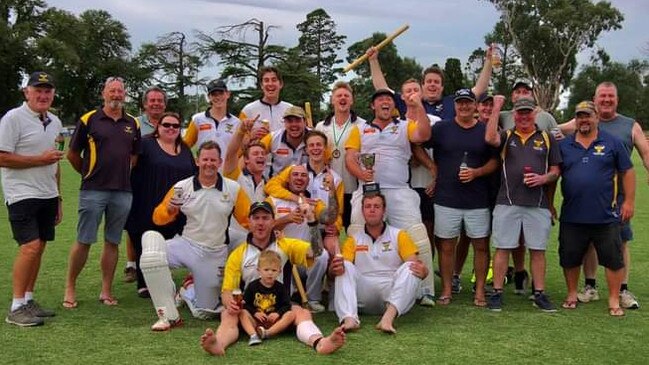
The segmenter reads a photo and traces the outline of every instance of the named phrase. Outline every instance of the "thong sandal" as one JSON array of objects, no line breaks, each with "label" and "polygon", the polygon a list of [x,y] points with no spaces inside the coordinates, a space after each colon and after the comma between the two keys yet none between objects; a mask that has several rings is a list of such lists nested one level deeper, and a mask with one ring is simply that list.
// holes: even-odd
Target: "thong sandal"
[{"label": "thong sandal", "polygon": [[615,317],[620,317],[625,316],[625,313],[623,309],[619,307],[615,307],[613,308],[609,308],[609,315]]},{"label": "thong sandal", "polygon": [[98,302],[107,306],[114,306],[118,305],[118,301],[114,297],[110,296],[106,297],[100,297],[98,300],[100,301]]},{"label": "thong sandal", "polygon": [[564,300],[564,302],[562,304],[562,308],[565,309],[572,310],[577,308],[578,302],[577,300]]},{"label": "thong sandal", "polygon": [[67,309],[74,309],[78,307],[78,303],[75,299],[74,301],[64,300],[62,303],[62,307],[63,307]]},{"label": "thong sandal", "polygon": [[441,296],[437,299],[437,303],[444,306],[449,305],[451,302],[451,296]]},{"label": "thong sandal", "polygon": [[482,308],[487,306],[487,301],[484,299],[482,299],[474,298],[474,303],[473,301],[474,306]]}]

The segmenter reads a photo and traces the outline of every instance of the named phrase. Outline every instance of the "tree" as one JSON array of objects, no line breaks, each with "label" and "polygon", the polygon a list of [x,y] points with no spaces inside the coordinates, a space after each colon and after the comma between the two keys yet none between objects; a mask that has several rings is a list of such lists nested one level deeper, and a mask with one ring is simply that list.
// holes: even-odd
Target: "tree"
[{"label": "tree", "polygon": [[34,56],[35,51],[33,45],[34,41],[42,35],[42,13],[47,5],[41,0],[1,0],[0,5],[0,56],[0,103],[0,116],[4,115],[7,111],[15,107],[22,100],[21,89],[23,76],[35,71]]},{"label": "tree", "polygon": [[452,94],[459,89],[467,87],[467,84],[461,68],[461,61],[456,58],[447,58],[444,68],[444,90],[447,95]]},{"label": "tree", "polygon": [[584,49],[592,47],[602,32],[621,28],[622,14],[608,2],[593,3],[588,0],[489,0],[501,14],[501,18],[516,50],[520,56],[523,67],[535,84],[535,96],[540,106],[551,111],[557,106],[562,86],[567,86],[574,73],[576,65],[576,54]]},{"label": "tree", "polygon": [[[400,90],[401,83],[410,78],[421,79],[422,67],[417,63],[415,59],[406,57],[399,57],[395,44],[391,43],[382,48],[379,54],[379,61],[387,83],[390,87],[396,90]],[[360,116],[371,119],[373,118],[371,110],[369,108],[371,95],[374,91],[371,80],[369,65],[365,62],[353,70],[358,76],[350,81],[354,90],[355,108]],[[385,33],[374,33],[372,36],[352,44],[348,49],[348,54],[347,61],[351,62],[365,53],[371,46],[379,43],[387,37]]]},{"label": "tree", "polygon": [[[273,61],[283,60],[286,51],[284,47],[270,44],[269,41],[270,31],[277,26],[267,25],[262,21],[254,18],[243,23],[219,27],[215,31],[215,37],[200,31],[196,32],[199,43],[199,50],[208,58],[216,55],[219,59],[218,64],[224,67],[221,77],[230,79],[244,85],[251,80],[255,80],[255,88],[248,88],[239,91],[239,97],[250,100],[258,97],[261,81],[258,74],[259,69]],[[247,32],[253,32],[256,36],[256,42],[249,42],[246,38]]]},{"label": "tree", "polygon": [[170,98],[169,109],[178,111],[182,119],[193,109],[185,94],[185,88],[192,86],[202,84],[205,80],[197,78],[198,72],[203,65],[203,61],[196,50],[196,46],[188,43],[186,35],[181,32],[172,32],[159,37],[156,43],[143,44],[136,58],[145,68],[151,72],[154,83],[167,91]]},{"label": "tree", "polygon": [[[330,84],[336,80],[337,75],[341,73],[342,68],[335,68],[335,65],[342,62],[337,56],[337,52],[341,49],[346,36],[336,34],[336,24],[326,12],[326,11],[320,8],[308,13],[305,21],[297,25],[297,29],[302,33],[299,39],[298,49],[300,57],[304,59],[308,70],[315,74],[320,85],[322,92],[327,91]],[[317,109],[319,109],[321,95],[314,100]]]},{"label": "tree", "polygon": [[320,110],[320,106],[319,102],[322,97],[323,90],[319,80],[316,74],[311,72],[308,61],[300,57],[301,52],[297,46],[296,48],[288,49],[285,59],[274,64],[282,74],[285,86],[282,91],[284,99],[296,105],[304,106],[305,102],[310,102],[312,107],[312,115],[314,123],[320,120],[324,117],[324,113]]}]

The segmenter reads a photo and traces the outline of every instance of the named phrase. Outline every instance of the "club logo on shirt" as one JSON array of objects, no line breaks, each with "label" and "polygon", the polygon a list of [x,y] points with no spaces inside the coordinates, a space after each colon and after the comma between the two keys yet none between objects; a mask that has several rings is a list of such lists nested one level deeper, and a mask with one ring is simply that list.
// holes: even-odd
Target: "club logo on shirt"
[{"label": "club logo on shirt", "polygon": [[365,245],[361,245],[363,246],[356,246],[355,249],[356,252],[367,252],[369,251],[369,247]]},{"label": "club logo on shirt", "polygon": [[225,132],[228,133],[232,134],[233,132],[233,124],[229,123],[227,124],[226,124],[225,128]]},{"label": "club logo on shirt", "polygon": [[542,140],[533,140],[534,145],[533,148],[534,150],[541,151],[543,150],[544,141]]},{"label": "club logo on shirt", "polygon": [[133,132],[133,130],[131,126],[127,126],[124,128],[124,132],[128,134],[132,134]]},{"label": "club logo on shirt", "polygon": [[267,294],[255,293],[254,306],[264,313],[270,313],[275,311],[276,295],[271,293]]},{"label": "club logo on shirt", "polygon": [[398,132],[398,126],[395,125],[395,126],[390,127],[389,133],[390,132],[392,134],[397,134]]},{"label": "club logo on shirt", "polygon": [[199,126],[199,130],[202,131],[208,130],[212,129],[212,125],[210,124],[202,124]]},{"label": "club logo on shirt", "polygon": [[592,148],[594,148],[595,152],[593,152],[593,155],[602,156],[604,155],[604,151],[605,147],[604,145],[596,145]]},{"label": "club logo on shirt", "polygon": [[516,142],[512,139],[510,143],[509,144],[510,147],[517,147],[517,146]]},{"label": "club logo on shirt", "polygon": [[276,208],[277,214],[289,214],[291,212],[291,208],[287,207],[278,207]]},{"label": "club logo on shirt", "polygon": [[391,247],[390,246],[390,241],[385,241],[381,243],[382,247],[382,252],[387,252],[392,251]]}]

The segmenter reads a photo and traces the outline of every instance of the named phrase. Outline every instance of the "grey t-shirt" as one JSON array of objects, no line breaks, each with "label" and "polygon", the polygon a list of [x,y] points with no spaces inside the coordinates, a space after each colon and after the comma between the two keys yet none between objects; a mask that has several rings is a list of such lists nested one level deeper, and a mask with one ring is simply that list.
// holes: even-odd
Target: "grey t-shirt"
[{"label": "grey t-shirt", "polygon": [[[26,156],[34,156],[42,154],[44,151],[55,148],[55,140],[62,130],[62,124],[59,118],[48,112],[47,116],[50,121],[45,127],[39,118],[39,114],[31,110],[26,103],[19,107],[11,110],[0,120],[0,151]],[[58,163],[48,165],[21,169],[7,168],[0,168],[1,178],[5,202],[11,204],[26,199],[46,199],[53,198],[59,195],[56,178],[56,174]]]},{"label": "grey t-shirt", "polygon": [[[557,127],[557,123],[554,117],[549,113],[543,110],[539,110],[537,113],[535,123],[539,130],[549,131],[553,128]],[[513,111],[500,111],[499,123],[500,127],[504,130],[511,129],[515,126],[514,120]]]}]

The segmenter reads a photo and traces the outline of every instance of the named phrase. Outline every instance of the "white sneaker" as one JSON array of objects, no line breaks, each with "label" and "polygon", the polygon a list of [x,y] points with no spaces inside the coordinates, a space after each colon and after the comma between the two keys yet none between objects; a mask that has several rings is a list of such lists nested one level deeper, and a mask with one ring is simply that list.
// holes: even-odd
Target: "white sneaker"
[{"label": "white sneaker", "polygon": [[582,291],[577,294],[578,301],[582,303],[587,303],[593,301],[597,301],[600,299],[597,288],[593,287],[589,285],[586,285]]},{"label": "white sneaker", "polygon": [[325,311],[325,307],[319,302],[317,301],[309,301],[308,304],[309,307],[311,312],[314,313],[320,313]]},{"label": "white sneaker", "polygon": [[418,303],[422,306],[430,307],[434,307],[435,305],[435,298],[433,295],[429,294],[425,294],[421,299],[420,303]]},{"label": "white sneaker", "polygon": [[620,292],[620,306],[625,309],[637,309],[640,307],[638,302],[636,298],[630,291],[626,290]]}]

